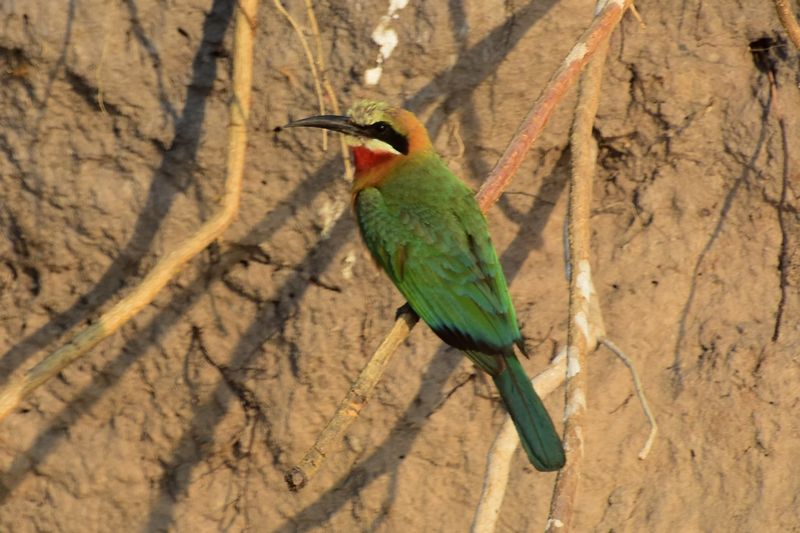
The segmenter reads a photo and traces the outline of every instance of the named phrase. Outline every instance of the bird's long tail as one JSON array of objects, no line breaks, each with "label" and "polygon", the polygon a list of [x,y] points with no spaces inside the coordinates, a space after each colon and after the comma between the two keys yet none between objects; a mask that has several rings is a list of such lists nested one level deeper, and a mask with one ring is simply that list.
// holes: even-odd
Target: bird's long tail
[{"label": "bird's long tail", "polygon": [[562,468],[566,462],[562,444],[549,415],[541,400],[534,390],[519,360],[514,355],[500,356],[469,351],[467,355],[492,376],[507,409],[515,425],[523,447],[531,463],[538,471],[553,471]]}]

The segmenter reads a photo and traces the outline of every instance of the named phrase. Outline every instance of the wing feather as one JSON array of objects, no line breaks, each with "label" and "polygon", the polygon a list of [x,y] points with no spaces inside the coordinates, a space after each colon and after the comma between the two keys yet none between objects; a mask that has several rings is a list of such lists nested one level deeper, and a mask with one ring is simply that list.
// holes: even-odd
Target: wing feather
[{"label": "wing feather", "polygon": [[509,353],[513,344],[520,341],[520,334],[504,276],[490,239],[485,219],[479,210],[470,190],[442,165],[437,176],[409,174],[405,180],[395,180],[377,188],[367,188],[359,192],[356,201],[356,211],[362,235],[373,256],[423,320],[447,343],[464,350],[479,350],[486,353]]}]

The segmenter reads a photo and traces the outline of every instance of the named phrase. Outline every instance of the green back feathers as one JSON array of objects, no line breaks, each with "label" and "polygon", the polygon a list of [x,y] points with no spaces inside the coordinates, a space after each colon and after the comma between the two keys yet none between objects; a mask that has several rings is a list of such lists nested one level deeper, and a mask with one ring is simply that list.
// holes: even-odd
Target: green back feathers
[{"label": "green back feathers", "polygon": [[478,350],[488,353],[513,353],[512,345],[521,338],[505,279],[489,235],[485,219],[479,209],[469,188],[453,175],[433,152],[410,157],[377,187],[367,188],[358,193],[355,206],[361,232],[367,246],[415,311],[443,340],[457,348]]}]

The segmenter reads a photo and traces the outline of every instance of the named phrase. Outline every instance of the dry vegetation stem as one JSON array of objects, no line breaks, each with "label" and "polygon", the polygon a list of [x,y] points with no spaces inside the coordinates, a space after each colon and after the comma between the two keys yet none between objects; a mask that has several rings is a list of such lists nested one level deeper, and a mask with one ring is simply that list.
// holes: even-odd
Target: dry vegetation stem
[{"label": "dry vegetation stem", "polygon": [[[331,105],[334,114],[340,114],[340,109],[336,95],[327,76],[326,67],[319,28],[311,0],[305,0],[306,10],[313,37],[314,36],[316,51],[316,58],[312,57],[311,50],[299,25],[283,6],[279,0],[275,0],[275,6],[279,13],[283,15],[292,27],[298,37],[305,54],[314,83],[318,102],[319,114],[325,114],[324,98],[320,88],[324,88]],[[353,172],[346,144],[343,136],[338,136],[345,171],[345,175],[348,179],[352,177]],[[322,129],[323,150],[327,150],[327,130]]]},{"label": "dry vegetation stem", "polygon": [[578,101],[570,141],[572,165],[569,193],[568,222],[570,274],[569,287],[569,314],[566,351],[567,365],[565,389],[564,442],[567,464],[558,472],[546,530],[571,529],[583,465],[584,451],[583,427],[586,410],[587,387],[586,364],[588,352],[596,349],[598,337],[604,336],[603,324],[591,275],[590,260],[590,222],[593,180],[597,148],[592,136],[592,129],[598,107],[603,70],[608,49],[608,38],[599,45],[597,54],[581,77]]},{"label": "dry vegetation stem", "polygon": [[308,480],[317,472],[330,448],[335,444],[355,420],[367,402],[371,392],[378,381],[395,350],[402,343],[418,320],[415,314],[402,311],[392,329],[363,369],[345,397],[340,403],[335,413],[312,447],[306,454],[301,462],[286,473],[285,478],[290,489],[294,491],[303,488]]},{"label": "dry vegetation stem", "polygon": [[[290,24],[298,37],[300,43],[305,55],[308,66],[311,71],[320,114],[325,114],[325,108],[321,82],[315,59],[305,36],[299,25],[286,9],[282,5],[281,0],[274,0],[274,5],[276,9]],[[322,129],[321,133],[323,141],[323,150],[327,150],[327,130]],[[316,19],[313,19],[312,27],[315,27]],[[313,14],[313,10],[306,11]],[[321,52],[318,59],[321,60]]]},{"label": "dry vegetation stem", "polygon": [[594,18],[589,28],[585,30],[549,81],[546,87],[529,111],[497,164],[477,194],[477,198],[481,207],[493,205],[511,180],[531,145],[541,133],[555,108],[575,81],[582,70],[597,50],[600,44],[607,39],[620,20],[624,10],[631,4],[631,0],[608,0]]},{"label": "dry vegetation stem", "polygon": [[607,338],[604,338],[599,341],[623,362],[631,374],[633,385],[643,411],[651,427],[648,437],[645,443],[638,454],[638,459],[645,460],[649,453],[658,431],[658,427],[655,418],[650,409],[645,395],[643,386],[633,363],[617,345]]},{"label": "dry vegetation stem", "polygon": [[[567,91],[575,82],[580,72],[601,44],[606,40],[621,18],[623,12],[630,4],[630,0],[608,0],[597,13],[589,28],[585,31],[552,77],[524,119],[505,151],[476,196],[479,206],[484,213],[493,205],[510,182],[528,150],[541,133],[555,108],[563,99]],[[292,490],[302,488],[319,468],[321,463],[330,451],[329,446],[339,441],[349,425],[341,423],[340,418],[349,417],[346,397],[330,421],[301,461],[286,473],[287,483]],[[380,378],[388,359],[380,365],[381,372],[375,373],[370,372],[370,381],[361,382],[361,387],[371,390]],[[399,323],[417,319],[409,309],[400,314],[390,335],[397,331]],[[398,346],[410,332],[412,325],[391,345]],[[366,367],[359,376],[359,382],[365,375]],[[354,389],[354,384],[348,393],[348,398]],[[378,357],[377,351],[372,357]],[[381,345],[387,344],[388,338]]]},{"label": "dry vegetation stem", "polygon": [[800,26],[788,0],[774,0],[775,5],[778,16],[790,39],[800,51]]},{"label": "dry vegetation stem", "polygon": [[26,396],[117,330],[153,300],[158,292],[168,283],[181,267],[221,235],[234,219],[238,211],[244,167],[247,136],[247,124],[251,101],[253,37],[257,0],[239,0],[236,8],[233,59],[233,91],[229,108],[230,120],[228,131],[227,175],[220,209],[192,236],[162,258],[135,289],[87,328],[76,335],[68,342],[0,391],[0,421],[13,410]]},{"label": "dry vegetation stem", "polygon": [[[322,47],[322,40],[320,34],[319,28],[313,7],[313,0],[306,0],[307,14],[317,49],[317,70],[321,76],[321,83],[331,103],[332,110],[334,114],[340,114],[340,109],[337,97],[330,81],[327,75],[327,70]],[[349,155],[349,151],[344,136],[340,135],[338,136],[342,158],[345,169],[345,175],[347,179],[352,179],[353,174],[353,170]]]}]

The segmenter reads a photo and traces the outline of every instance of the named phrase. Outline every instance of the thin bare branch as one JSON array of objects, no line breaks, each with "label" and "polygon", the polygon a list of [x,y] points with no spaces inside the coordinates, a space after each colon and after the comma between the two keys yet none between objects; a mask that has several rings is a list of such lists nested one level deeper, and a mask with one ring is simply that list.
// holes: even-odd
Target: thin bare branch
[{"label": "thin bare branch", "polygon": [[52,377],[117,330],[153,300],[158,292],[169,282],[182,266],[219,237],[235,218],[239,205],[247,139],[247,125],[250,108],[252,77],[252,56],[254,25],[257,4],[256,0],[238,0],[235,18],[235,31],[233,57],[233,95],[229,108],[227,175],[221,208],[191,237],[163,257],[137,287],[90,326],[76,335],[64,345],[2,389],[0,393],[0,420],[14,410],[25,397]]},{"label": "thin bare branch", "polygon": [[[345,170],[345,177],[348,179],[352,179],[354,172],[352,164],[349,157],[348,148],[345,140],[345,136],[339,136],[340,149]],[[341,114],[340,107],[334,91],[329,80],[323,77],[323,85],[330,100],[334,114]]]},{"label": "thin bare branch", "polygon": [[[325,106],[320,77],[313,54],[301,27],[284,7],[280,0],[274,0],[274,4],[276,9],[281,15],[285,17],[296,33],[303,49],[314,83],[314,87],[318,102],[319,114],[325,114]],[[327,130],[322,129],[323,150],[327,150]]]},{"label": "thin bare branch", "polygon": [[[321,83],[331,103],[334,114],[340,114],[340,108],[337,97],[327,76],[327,70],[322,47],[322,40],[320,35],[319,26],[315,14],[312,0],[306,0],[306,7],[312,34],[314,35],[317,52],[316,60],[318,71],[321,77]],[[347,179],[351,179],[353,175],[353,171],[349,156],[346,142],[344,136],[338,135],[343,162],[345,169],[345,175]]]},{"label": "thin bare branch", "polygon": [[644,413],[651,427],[648,438],[637,457],[643,461],[648,455],[658,431],[658,426],[646,399],[643,387],[638,374],[633,363],[615,343],[605,337],[600,342],[616,355],[626,366],[630,371],[634,385],[634,388],[638,397]]},{"label": "thin bare branch", "polygon": [[372,391],[388,363],[392,354],[405,339],[418,320],[414,313],[401,313],[390,332],[370,359],[338,407],[334,415],[300,462],[285,474],[285,479],[290,489],[295,491],[304,487],[307,482],[318,470],[333,445],[339,442],[341,437],[355,420],[367,402]]},{"label": "thin bare branch", "polygon": [[322,45],[322,41],[314,9],[312,0],[305,0],[307,15],[312,33],[315,39],[317,67],[324,78],[325,65]]},{"label": "thin bare branch", "polygon": [[789,1],[785,0],[774,0],[775,7],[779,18],[787,33],[790,39],[794,44],[800,51],[800,26],[793,12]]},{"label": "thin bare branch", "polygon": [[604,336],[604,325],[591,273],[590,260],[590,220],[593,182],[597,151],[592,132],[601,92],[602,75],[608,48],[608,38],[600,43],[597,52],[580,79],[578,101],[570,141],[572,160],[568,214],[568,243],[570,263],[569,312],[566,358],[567,358],[564,445],[567,461],[557,475],[546,531],[564,528],[569,530],[572,524],[582,472],[584,452],[583,426],[587,404],[587,353],[596,349],[598,337]]},{"label": "thin bare branch", "polygon": [[581,71],[598,49],[599,45],[607,39],[620,20],[624,11],[630,5],[631,0],[607,0],[599,2],[603,5],[589,27],[581,36],[549,81],[546,87],[528,113],[509,144],[503,155],[477,194],[479,204],[484,208],[494,204],[511,180],[528,150],[541,133],[555,108],[575,81]]}]

